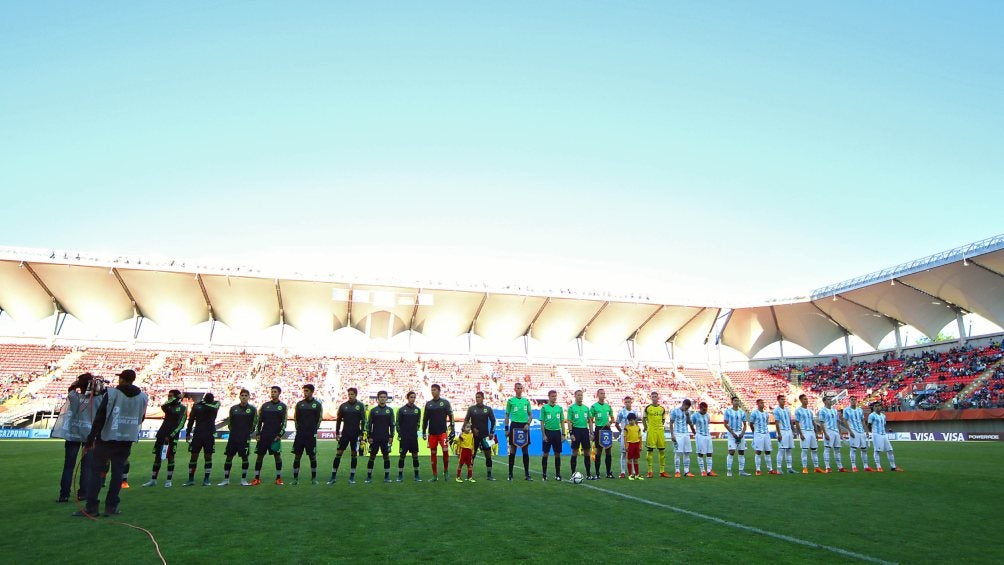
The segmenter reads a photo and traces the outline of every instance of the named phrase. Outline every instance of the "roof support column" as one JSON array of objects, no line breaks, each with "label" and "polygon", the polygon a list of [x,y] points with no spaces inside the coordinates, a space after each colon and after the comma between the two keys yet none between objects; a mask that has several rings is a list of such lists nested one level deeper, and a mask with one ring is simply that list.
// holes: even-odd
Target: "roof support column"
[{"label": "roof support column", "polygon": [[896,345],[895,352],[897,358],[901,357],[902,353],[903,345],[902,335],[900,330],[901,326],[899,323],[894,326],[895,341]]},{"label": "roof support column", "polygon": [[959,332],[959,339],[960,345],[965,345],[967,341],[967,336],[962,311],[958,309],[955,310],[956,315],[956,319]]},{"label": "roof support column", "polygon": [[845,365],[851,365],[851,347],[849,337],[849,333],[845,331],[844,334],[845,356],[844,357]]},{"label": "roof support column", "polygon": [[134,303],[134,315],[133,317],[134,323],[133,342],[135,342],[138,338],[144,318],[139,312],[137,308]]},{"label": "roof support column", "polygon": [[66,318],[66,312],[60,309],[56,311],[56,317],[54,326],[53,331],[53,337],[57,337],[60,333]]}]

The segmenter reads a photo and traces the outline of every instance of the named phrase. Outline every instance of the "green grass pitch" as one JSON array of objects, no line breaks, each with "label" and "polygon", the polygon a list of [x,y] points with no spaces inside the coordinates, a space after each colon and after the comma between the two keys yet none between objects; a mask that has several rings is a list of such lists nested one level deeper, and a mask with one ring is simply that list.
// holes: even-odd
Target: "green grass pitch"
[{"label": "green grass pitch", "polygon": [[[1004,443],[895,443],[897,461],[907,473],[762,476],[726,479],[723,442],[716,442],[715,467],[721,478],[657,479],[640,482],[605,480],[579,485],[539,481],[540,457],[531,458],[535,482],[505,482],[505,460],[495,460],[497,483],[486,483],[483,459],[476,461],[476,484],[411,482],[409,460],[404,484],[383,484],[379,457],[375,484],[346,484],[349,457],[344,457],[337,486],[324,486],[334,451],[334,442],[319,442],[319,485],[275,486],[270,459],[265,462],[262,487],[180,487],[187,476],[187,452],[180,457],[173,488],[152,488],[137,488],[149,475],[152,443],[143,441],[133,449],[131,489],[123,492],[121,520],[152,530],[168,563],[302,563],[412,561],[461,562],[697,562],[837,563],[859,561],[852,555],[778,539],[739,526],[754,528],[888,562],[915,563],[935,561],[1004,563],[1004,544],[999,541]],[[151,541],[142,532],[113,524],[111,517],[95,521],[71,517],[75,504],[55,504],[62,459],[62,441],[0,441],[0,477],[4,483],[0,560],[9,563],[159,563]],[[215,458],[214,483],[223,477],[223,456]],[[725,520],[727,524],[679,512],[673,507]],[[285,478],[291,477],[292,456],[284,452]],[[423,459],[423,479],[431,477],[427,457]],[[747,471],[753,468],[751,452],[747,452]],[[567,455],[563,460],[564,474],[569,476]],[[652,505],[617,493],[657,503]]]}]

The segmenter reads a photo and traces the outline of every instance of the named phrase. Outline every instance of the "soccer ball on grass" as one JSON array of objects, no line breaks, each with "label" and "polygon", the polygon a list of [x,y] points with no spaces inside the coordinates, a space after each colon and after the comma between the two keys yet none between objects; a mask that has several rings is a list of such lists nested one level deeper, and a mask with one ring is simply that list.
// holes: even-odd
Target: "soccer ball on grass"
[{"label": "soccer ball on grass", "polygon": [[578,484],[582,483],[584,477],[583,476],[580,472],[576,472],[572,474],[570,479],[573,484]]}]

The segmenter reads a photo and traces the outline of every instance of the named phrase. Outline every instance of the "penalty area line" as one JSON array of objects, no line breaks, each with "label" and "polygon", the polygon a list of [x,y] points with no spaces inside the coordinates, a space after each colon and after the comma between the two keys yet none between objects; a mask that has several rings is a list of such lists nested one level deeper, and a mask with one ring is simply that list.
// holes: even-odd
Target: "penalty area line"
[{"label": "penalty area line", "polygon": [[[636,502],[668,510],[706,521],[779,540],[806,547],[825,550],[842,556],[866,562],[876,563],[884,565],[895,565],[896,562],[890,561],[844,549],[762,529],[690,510],[646,499],[621,492],[600,487],[583,482],[579,485],[590,489]],[[524,469],[521,465],[514,465],[514,468]],[[539,475],[540,471],[531,471]],[[503,464],[508,465],[507,459]],[[498,457],[493,460],[499,461]]]}]

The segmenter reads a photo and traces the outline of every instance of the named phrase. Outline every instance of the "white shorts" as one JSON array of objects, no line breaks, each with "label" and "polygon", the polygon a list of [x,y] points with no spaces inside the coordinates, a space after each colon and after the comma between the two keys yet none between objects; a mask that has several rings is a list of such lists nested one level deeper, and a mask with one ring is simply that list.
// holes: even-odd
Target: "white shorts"
[{"label": "white shorts", "polygon": [[712,439],[710,435],[705,436],[697,435],[696,438],[696,452],[699,454],[712,454],[713,452]]},{"label": "white shorts", "polygon": [[857,448],[864,449],[868,447],[867,434],[863,432],[854,432],[853,436],[849,438],[849,444],[851,448]]},{"label": "white shorts", "polygon": [[793,449],[794,445],[793,434],[793,430],[781,430],[780,435],[778,439],[778,449]]},{"label": "white shorts", "polygon": [[771,446],[772,442],[769,434],[759,433],[754,433],[753,440],[753,447],[754,451],[767,452],[768,454],[771,450]]},{"label": "white shorts", "polygon": [[891,444],[889,440],[888,435],[884,434],[873,434],[872,437],[873,449],[876,451],[892,451]]},{"label": "white shorts", "polygon": [[693,450],[693,444],[690,438],[689,433],[683,434],[678,433],[676,436],[677,440],[674,446],[674,451],[681,453],[691,453]]},{"label": "white shorts", "polygon": [[731,433],[727,434],[728,446],[728,451],[745,451],[745,436],[740,436],[740,440],[738,442]]},{"label": "white shorts", "polygon": [[818,444],[817,437],[815,432],[811,432],[803,431],[804,439],[801,437],[799,437],[799,444],[802,449],[814,449],[818,448]]},{"label": "white shorts", "polygon": [[841,442],[840,433],[837,431],[827,430],[824,434],[824,448],[830,448],[841,449]]}]

